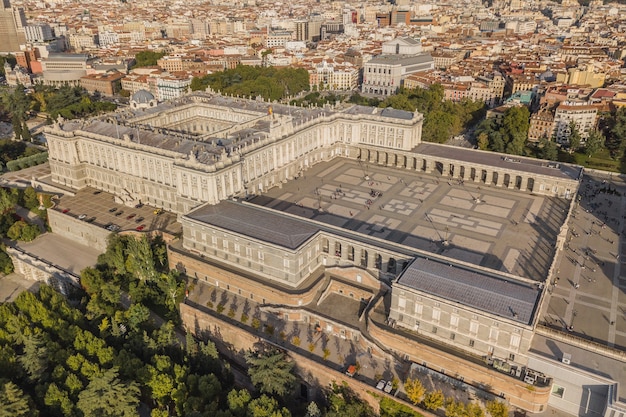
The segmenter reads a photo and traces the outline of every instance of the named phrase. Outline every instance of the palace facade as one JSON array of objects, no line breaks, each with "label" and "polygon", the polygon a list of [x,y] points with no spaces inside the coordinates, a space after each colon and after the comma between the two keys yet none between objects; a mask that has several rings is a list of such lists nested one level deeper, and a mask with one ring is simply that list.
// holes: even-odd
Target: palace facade
[{"label": "palace facade", "polygon": [[[177,213],[183,229],[182,238],[169,246],[169,264],[196,279],[275,309],[291,319],[312,322],[322,320],[313,307],[324,303],[329,293],[368,304],[364,314],[369,327],[367,338],[358,327],[337,318],[323,318],[332,331],[362,343],[374,343],[418,363],[426,363],[419,347],[421,337],[455,352],[460,356],[497,365],[507,373],[468,366],[455,371],[459,378],[496,389],[517,406],[530,411],[542,411],[549,394],[549,379],[527,371],[526,352],[530,345],[549,270],[528,277],[454,259],[413,246],[410,239],[393,240],[379,227],[380,238],[338,225],[254,204],[247,201],[296,180],[304,184],[313,165],[344,160],[359,167],[354,181],[373,183],[371,167],[381,167],[399,178],[406,173],[421,173],[443,181],[455,181],[562,201],[559,220],[565,220],[582,173],[581,167],[420,142],[423,118],[420,113],[352,105],[348,107],[305,108],[205,93],[195,93],[167,103],[124,109],[112,114],[81,121],[60,121],[43,129],[48,143],[52,182],[77,190],[90,187],[110,193],[121,203],[131,206],[142,203]],[[390,290],[391,300],[382,322],[368,313],[381,310],[383,296]],[[561,245],[566,232],[556,227],[552,247]],[[538,384],[537,390],[526,390],[527,384]],[[444,365],[428,362],[435,369]],[[532,223],[534,214],[524,216]],[[320,195],[318,212],[323,212]]]}]

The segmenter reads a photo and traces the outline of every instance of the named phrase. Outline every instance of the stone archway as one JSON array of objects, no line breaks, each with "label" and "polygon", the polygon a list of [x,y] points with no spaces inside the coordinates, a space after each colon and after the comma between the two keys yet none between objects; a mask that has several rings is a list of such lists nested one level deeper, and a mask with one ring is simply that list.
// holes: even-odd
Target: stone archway
[{"label": "stone archway", "polygon": [[442,162],[436,161],[435,164],[435,171],[437,171],[440,175],[444,175],[444,165]]}]

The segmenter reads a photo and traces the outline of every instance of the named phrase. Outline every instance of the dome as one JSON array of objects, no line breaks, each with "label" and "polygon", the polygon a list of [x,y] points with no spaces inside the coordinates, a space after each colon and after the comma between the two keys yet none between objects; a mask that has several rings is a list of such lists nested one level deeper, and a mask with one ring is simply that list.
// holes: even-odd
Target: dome
[{"label": "dome", "polygon": [[143,89],[136,92],[136,93],[132,95],[131,100],[137,103],[138,104],[148,104],[156,98],[148,91]]}]

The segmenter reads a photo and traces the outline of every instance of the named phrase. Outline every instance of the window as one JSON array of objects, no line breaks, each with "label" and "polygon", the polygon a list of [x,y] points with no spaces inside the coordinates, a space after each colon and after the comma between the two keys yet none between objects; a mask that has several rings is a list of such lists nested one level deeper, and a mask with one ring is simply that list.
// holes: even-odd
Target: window
[{"label": "window", "polygon": [[423,306],[422,304],[416,303],[415,306],[415,312],[417,315],[421,315],[422,314]]},{"label": "window", "polygon": [[432,320],[437,322],[440,320],[441,310],[434,308],[432,311]]},{"label": "window", "polygon": [[489,339],[491,341],[497,341],[499,334],[499,332],[497,328],[493,328],[493,326],[490,330]]},{"label": "window", "polygon": [[450,327],[455,328],[457,328],[459,323],[459,316],[454,314],[450,316]]},{"label": "window", "polygon": [[455,335],[456,337],[455,333],[450,333],[450,340],[455,340]]},{"label": "window", "polygon": [[406,306],[406,299],[403,297],[399,297],[398,300],[398,307],[401,311],[405,311],[404,310]]},{"label": "window", "polygon": [[521,339],[519,335],[517,334],[512,334],[510,340],[510,346],[512,349],[516,349],[519,348],[520,343]]},{"label": "window", "polygon": [[469,345],[470,347],[474,347],[475,341],[472,339],[469,340]]},{"label": "window", "polygon": [[564,392],[565,391],[564,387],[562,387],[556,384],[553,384],[552,392],[551,392],[553,396],[560,398],[563,398]]},{"label": "window", "polygon": [[478,333],[479,327],[479,323],[475,321],[471,321],[473,322],[470,322],[470,334],[475,335]]},{"label": "window", "polygon": [[515,361],[515,354],[511,353],[510,352],[508,359],[511,361]]},{"label": "window", "polygon": [[433,326],[432,331],[433,334],[436,334],[438,329],[436,326]]}]

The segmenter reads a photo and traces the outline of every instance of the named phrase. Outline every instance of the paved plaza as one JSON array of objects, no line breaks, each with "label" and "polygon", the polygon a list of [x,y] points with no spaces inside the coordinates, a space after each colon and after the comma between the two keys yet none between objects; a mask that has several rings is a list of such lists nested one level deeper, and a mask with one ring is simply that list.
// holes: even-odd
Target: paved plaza
[{"label": "paved plaza", "polygon": [[458,260],[539,281],[545,280],[554,255],[556,237],[567,213],[568,201],[474,182],[443,178],[441,176],[370,165],[352,160],[339,158],[329,162],[315,165],[298,178],[251,199],[253,203],[354,231],[377,238],[409,246],[421,251],[438,253]]},{"label": "paved plaza", "polygon": [[[591,342],[595,342],[626,350],[626,269],[624,265],[624,213],[626,213],[626,185],[620,181],[615,182],[609,174],[601,176],[586,176],[581,184],[579,201],[569,225],[569,231],[565,248],[558,254],[556,275],[548,286],[548,298],[540,315],[540,323],[557,330],[561,330],[573,336],[573,340],[578,337]],[[545,350],[540,346],[534,346],[538,350]]]}]

